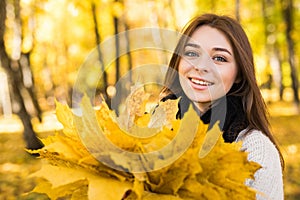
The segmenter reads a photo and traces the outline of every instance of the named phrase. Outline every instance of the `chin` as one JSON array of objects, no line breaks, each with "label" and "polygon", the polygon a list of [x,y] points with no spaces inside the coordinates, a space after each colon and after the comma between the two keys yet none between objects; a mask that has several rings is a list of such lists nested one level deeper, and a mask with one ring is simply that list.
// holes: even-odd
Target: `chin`
[{"label": "chin", "polygon": [[202,96],[200,97],[195,96],[191,96],[187,95],[187,96],[192,102],[199,103],[209,103],[213,100],[209,97],[206,97],[206,98]]}]

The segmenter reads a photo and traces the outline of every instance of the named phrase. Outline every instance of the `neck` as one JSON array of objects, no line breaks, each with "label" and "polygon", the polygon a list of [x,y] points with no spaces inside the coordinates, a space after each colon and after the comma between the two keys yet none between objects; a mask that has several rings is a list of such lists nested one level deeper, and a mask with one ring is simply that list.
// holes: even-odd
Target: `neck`
[{"label": "neck", "polygon": [[194,102],[193,103],[194,108],[198,111],[200,112],[198,114],[201,116],[205,113],[210,109],[215,106],[219,104],[220,100],[221,99],[211,102],[204,103]]}]

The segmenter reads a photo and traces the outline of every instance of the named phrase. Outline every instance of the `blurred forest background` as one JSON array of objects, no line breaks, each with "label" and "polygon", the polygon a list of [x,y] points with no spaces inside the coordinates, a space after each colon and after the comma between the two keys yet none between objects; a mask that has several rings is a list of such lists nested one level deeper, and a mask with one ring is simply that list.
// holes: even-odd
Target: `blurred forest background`
[{"label": "blurred forest background", "polygon": [[[96,51],[99,61],[94,73],[86,74],[81,84],[93,87],[107,99],[113,96],[115,83],[129,71],[137,66],[152,63],[167,63],[170,54],[151,50],[129,51],[135,39],[127,35],[126,41],[119,41],[117,36],[109,52],[96,47],[97,45],[119,33],[136,28],[157,27],[178,31],[194,16],[208,12],[229,15],[239,20],[248,34],[255,56],[257,76],[258,81],[270,111],[270,118],[274,133],[280,144],[286,160],[285,177],[285,183],[286,199],[298,199],[300,195],[300,158],[299,154],[300,142],[299,90],[300,56],[300,0],[188,0],[91,0],[0,0],[0,199],[20,199],[22,193],[31,189],[34,184],[33,180],[26,178],[29,173],[37,169],[40,162],[25,153],[24,148],[36,149],[42,146],[38,138],[61,128],[55,117],[55,100],[72,105],[73,86],[78,79],[78,71],[92,51]],[[113,53],[116,59],[109,63],[105,63],[101,56],[106,53]],[[120,43],[124,43],[128,50],[125,55],[120,55]],[[103,74],[101,81],[97,80],[99,70]],[[109,65],[108,70],[103,71]]]}]

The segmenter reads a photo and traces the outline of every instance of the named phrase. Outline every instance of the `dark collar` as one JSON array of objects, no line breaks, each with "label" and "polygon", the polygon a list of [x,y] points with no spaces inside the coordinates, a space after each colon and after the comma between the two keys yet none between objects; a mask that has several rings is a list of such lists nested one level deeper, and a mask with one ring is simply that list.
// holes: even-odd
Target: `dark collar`
[{"label": "dark collar", "polygon": [[[212,128],[215,123],[219,120],[219,126],[223,133],[223,137],[225,141],[230,143],[235,141],[237,137],[240,132],[248,127],[249,123],[245,112],[243,108],[242,98],[238,96],[229,95],[220,99],[216,105],[211,108],[200,117],[205,124],[209,124],[209,129]],[[190,100],[184,95],[177,95],[171,94],[162,99],[162,101],[166,101],[168,99],[176,99],[181,97],[179,104],[179,110],[176,117],[180,119],[184,116],[184,114],[188,109],[191,104]]]}]

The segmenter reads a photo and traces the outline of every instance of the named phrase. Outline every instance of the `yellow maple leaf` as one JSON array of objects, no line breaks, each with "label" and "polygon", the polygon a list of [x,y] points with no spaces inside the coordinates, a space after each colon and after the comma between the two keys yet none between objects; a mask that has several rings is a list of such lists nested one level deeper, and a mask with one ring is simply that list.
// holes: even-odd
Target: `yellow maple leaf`
[{"label": "yellow maple leaf", "polygon": [[178,105],[179,99],[175,99],[177,100],[169,100],[164,102],[160,102],[158,106],[155,110],[155,111],[151,117],[148,124],[149,127],[161,127],[165,126],[172,127],[172,126],[171,122],[176,120],[176,115],[178,111]]},{"label": "yellow maple leaf", "polygon": [[[176,120],[176,114],[178,110],[178,100],[168,101],[159,104],[155,110],[154,114],[144,113],[144,108],[147,100],[139,97],[145,91],[137,90],[127,101],[126,107],[132,107],[127,114],[128,119],[122,122],[108,106],[103,102],[99,109],[95,110],[92,106],[88,97],[84,96],[81,104],[82,116],[75,116],[68,107],[57,102],[57,114],[58,118],[64,126],[63,132],[43,140],[45,147],[37,152],[47,161],[40,170],[33,176],[41,176],[50,182],[38,182],[35,191],[46,192],[49,197],[58,197],[61,190],[67,190],[60,195],[68,195],[77,189],[80,184],[88,186],[87,195],[88,199],[122,199],[175,199],[179,200],[198,199],[255,199],[255,191],[247,187],[244,183],[247,178],[253,178],[253,174],[260,166],[256,163],[247,161],[247,153],[240,151],[241,143],[226,144],[222,137],[222,133],[217,124],[207,132],[208,125],[204,125],[195,111],[190,107],[181,120]],[[119,125],[120,121],[127,126]],[[75,195],[73,199],[80,198]]]},{"label": "yellow maple leaf", "polygon": [[[110,200],[121,199],[123,195],[127,190],[132,188],[132,184],[130,182],[122,181],[101,175],[87,169],[79,167],[74,165],[68,166],[58,166],[52,165],[48,163],[44,163],[39,171],[32,175],[36,177],[41,177],[47,180],[46,182],[41,180],[37,182],[37,185],[32,192],[45,193],[52,199],[56,199],[61,198],[68,194],[73,193],[75,189],[88,186],[87,190],[81,191],[82,195],[86,195],[89,200],[96,200],[103,199]],[[81,200],[81,198],[74,197],[73,199]]]},{"label": "yellow maple leaf", "polygon": [[38,186],[34,188],[33,192],[42,193],[46,193],[50,199],[56,199],[63,198],[68,199],[77,199],[88,200],[88,182],[86,179],[80,180],[75,181],[67,184],[61,185],[63,186],[53,187],[52,185],[49,181],[45,179],[39,178],[40,179],[36,179],[37,185]]},{"label": "yellow maple leaf", "polygon": [[58,120],[63,126],[63,132],[68,136],[73,137],[77,137],[77,136],[74,124],[73,115],[72,111],[71,111],[67,105],[64,105],[55,100],[56,110],[56,116]]},{"label": "yellow maple leaf", "polygon": [[119,124],[123,129],[127,130],[131,128],[134,124],[135,121],[137,117],[142,116],[144,115],[145,111],[145,106],[150,95],[149,94],[145,92],[144,87],[142,87],[138,84],[137,84],[133,86],[132,85],[131,92],[126,100],[125,105],[125,111],[122,113],[118,119]]}]

